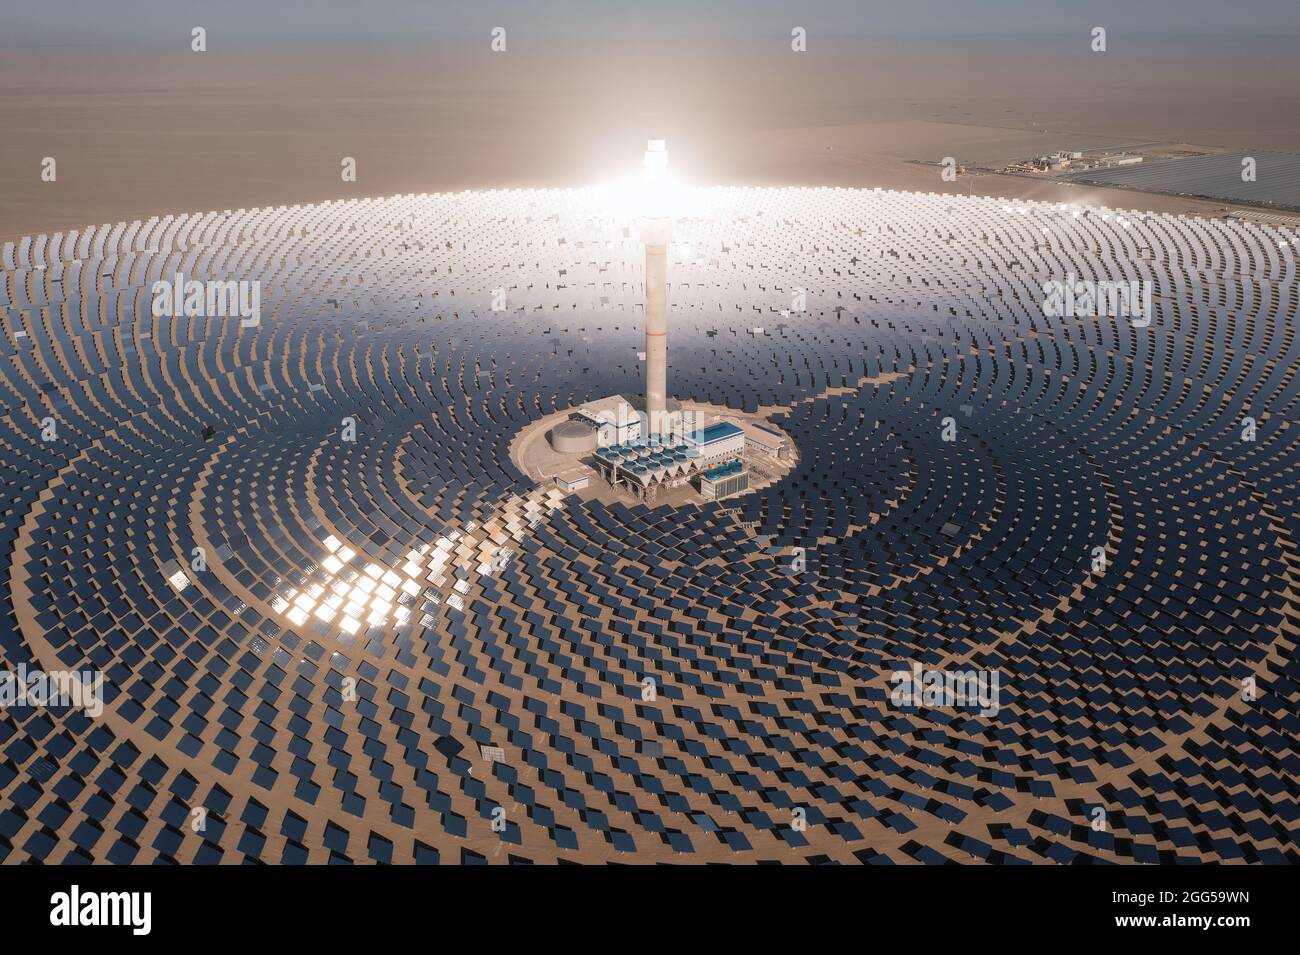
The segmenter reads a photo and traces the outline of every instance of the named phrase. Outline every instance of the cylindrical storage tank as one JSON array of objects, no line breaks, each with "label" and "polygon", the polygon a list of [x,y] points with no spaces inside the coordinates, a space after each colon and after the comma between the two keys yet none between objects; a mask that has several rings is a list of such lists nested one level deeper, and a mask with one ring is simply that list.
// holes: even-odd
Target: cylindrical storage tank
[{"label": "cylindrical storage tank", "polygon": [[560,423],[553,428],[550,434],[550,441],[554,450],[560,453],[573,454],[590,452],[597,449],[597,434],[595,428],[584,422],[572,419]]}]

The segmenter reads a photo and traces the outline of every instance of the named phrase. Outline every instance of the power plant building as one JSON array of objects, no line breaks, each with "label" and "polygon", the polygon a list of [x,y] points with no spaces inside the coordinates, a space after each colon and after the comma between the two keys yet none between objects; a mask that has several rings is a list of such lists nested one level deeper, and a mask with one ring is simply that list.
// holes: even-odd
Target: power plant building
[{"label": "power plant building", "polygon": [[587,470],[575,468],[556,475],[555,480],[556,486],[568,493],[587,488],[589,481]]},{"label": "power plant building", "polygon": [[703,472],[700,476],[699,489],[702,497],[706,500],[718,500],[749,490],[749,473],[742,461],[738,459]]},{"label": "power plant building", "polygon": [[641,417],[631,401],[620,395],[616,395],[587,402],[577,408],[570,420],[586,423],[596,434],[596,443],[602,446],[626,444],[639,440],[643,434]]},{"label": "power plant building", "polygon": [[760,452],[779,460],[783,458],[785,450],[785,439],[775,432],[758,425],[752,425],[746,432],[746,450]]},{"label": "power plant building", "polygon": [[593,463],[600,475],[614,488],[626,488],[649,503],[654,501],[660,488],[684,486],[703,467],[699,451],[684,445],[666,446],[639,442],[635,444],[600,448],[593,457]]},{"label": "power plant building", "polygon": [[730,422],[717,422],[684,436],[684,445],[699,452],[701,464],[706,467],[741,455],[745,447],[745,431]]}]

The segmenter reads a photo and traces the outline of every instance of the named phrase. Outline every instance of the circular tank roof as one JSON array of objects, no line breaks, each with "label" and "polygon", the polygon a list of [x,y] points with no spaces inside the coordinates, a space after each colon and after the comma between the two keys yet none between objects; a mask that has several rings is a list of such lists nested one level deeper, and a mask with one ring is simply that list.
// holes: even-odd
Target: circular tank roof
[{"label": "circular tank roof", "polygon": [[561,453],[581,453],[595,450],[597,445],[597,432],[589,423],[571,419],[555,425],[551,432],[550,438],[553,449]]}]

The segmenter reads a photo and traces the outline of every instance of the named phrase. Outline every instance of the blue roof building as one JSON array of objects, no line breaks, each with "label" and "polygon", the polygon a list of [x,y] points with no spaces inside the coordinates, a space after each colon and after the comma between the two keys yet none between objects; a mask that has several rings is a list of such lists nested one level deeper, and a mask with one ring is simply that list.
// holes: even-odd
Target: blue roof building
[{"label": "blue roof building", "polygon": [[684,436],[687,442],[698,446],[702,449],[721,441],[738,436],[743,437],[743,431],[735,425],[728,422],[718,422]]}]

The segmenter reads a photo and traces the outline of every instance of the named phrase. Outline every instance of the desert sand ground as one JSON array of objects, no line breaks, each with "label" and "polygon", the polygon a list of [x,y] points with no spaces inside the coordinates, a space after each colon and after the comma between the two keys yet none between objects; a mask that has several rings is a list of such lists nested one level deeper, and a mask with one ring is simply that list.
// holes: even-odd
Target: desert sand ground
[{"label": "desert sand ground", "polygon": [[[342,47],[179,50],[7,49],[0,61],[0,238],[167,213],[471,188],[581,184],[619,177],[634,169],[645,137],[668,137],[675,170],[688,181],[709,184],[874,186],[1091,202],[1128,208],[1216,214],[1222,205],[996,175],[943,184],[936,168],[915,163],[951,155],[966,164],[998,164],[1054,148],[1114,148],[1154,142],[1184,142],[1208,147],[1300,150],[1300,127],[1284,118],[1300,114],[1293,53],[1284,40],[1114,39],[1109,54],[1092,54],[1081,43],[1037,38],[834,42],[813,36],[807,53],[795,54],[780,37],[766,49],[704,47],[532,48],[522,39],[501,55],[488,50]],[[346,155],[358,161],[358,181],[343,183],[339,164]],[[41,160],[49,155],[57,160],[57,182],[41,181]]]}]

